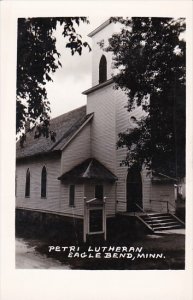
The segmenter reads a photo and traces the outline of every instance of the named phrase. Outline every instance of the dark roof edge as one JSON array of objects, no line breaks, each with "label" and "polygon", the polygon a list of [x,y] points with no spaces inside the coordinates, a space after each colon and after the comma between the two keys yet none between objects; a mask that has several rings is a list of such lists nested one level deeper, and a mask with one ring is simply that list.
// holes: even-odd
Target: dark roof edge
[{"label": "dark roof edge", "polygon": [[110,18],[104,22],[94,30],[88,34],[88,37],[92,37],[93,36],[104,28],[111,23]]},{"label": "dark roof edge", "polygon": [[103,83],[101,83],[95,86],[90,88],[90,89],[87,90],[82,92],[83,95],[87,95],[95,91],[108,85],[114,82],[113,78],[112,78],[108,80]]},{"label": "dark roof edge", "polygon": [[86,105],[82,105],[82,106],[75,108],[62,114],[50,119],[50,122],[55,121],[56,119],[60,119],[59,118],[64,116],[70,113],[83,108],[87,106]]},{"label": "dark roof edge", "polygon": [[[174,178],[165,174],[159,172],[153,171],[152,170],[152,175],[153,175],[151,179],[152,183],[174,183],[178,182],[177,178]],[[161,178],[156,178],[156,176],[159,177]]]},{"label": "dark roof edge", "polygon": [[[67,179],[69,179],[71,177],[68,178],[69,174],[70,173],[76,169],[81,167],[86,163],[88,163],[87,169],[91,166],[94,161],[96,165],[96,163],[112,176],[112,178],[107,178],[104,180],[109,181],[116,181],[118,180],[117,176],[113,174],[110,170],[99,161],[97,159],[90,157],[75,166],[71,169],[69,171],[65,172],[56,179],[61,180],[63,180],[65,175],[67,175]],[[83,181],[87,180],[103,180],[105,179],[97,178],[91,178],[83,177],[78,179]],[[72,179],[74,177],[72,176],[71,176]],[[86,171],[83,172],[86,173]],[[75,177],[74,178],[75,180]]]},{"label": "dark roof edge", "polygon": [[87,122],[88,124],[93,117],[94,115],[94,113],[91,113],[90,115],[85,121],[75,132],[72,136],[65,144],[64,146],[63,144],[63,147],[61,147],[62,152],[67,146],[76,136],[87,124]]},{"label": "dark roof edge", "polygon": [[61,150],[55,150],[51,152],[44,152],[44,151],[31,155],[19,157],[16,157],[16,161],[21,161],[26,160],[32,158],[37,158],[43,156],[43,157],[48,156],[53,156],[57,154],[60,154],[61,152]]}]

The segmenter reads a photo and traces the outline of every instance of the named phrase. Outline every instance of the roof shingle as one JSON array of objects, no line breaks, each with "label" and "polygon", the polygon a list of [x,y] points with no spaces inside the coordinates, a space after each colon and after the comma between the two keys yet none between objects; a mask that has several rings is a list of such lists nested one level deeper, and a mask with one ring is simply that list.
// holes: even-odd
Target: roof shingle
[{"label": "roof shingle", "polygon": [[89,158],[80,164],[76,166],[69,171],[65,173],[58,178],[60,180],[87,180],[109,181],[113,182],[117,180],[117,177],[103,165],[100,162],[93,158]]},{"label": "roof shingle", "polygon": [[49,136],[48,138],[41,136],[35,140],[34,137],[35,127],[31,132],[27,133],[26,137],[26,141],[23,148],[21,148],[20,144],[21,143],[17,142],[16,149],[16,158],[18,159],[32,156],[45,153],[49,153],[55,151],[61,150],[70,139],[76,132],[88,119],[92,115],[86,115],[86,105],[79,108],[74,110],[73,110],[58,117],[54,118],[50,120],[50,126],[49,130],[56,132],[56,138],[54,143]]}]

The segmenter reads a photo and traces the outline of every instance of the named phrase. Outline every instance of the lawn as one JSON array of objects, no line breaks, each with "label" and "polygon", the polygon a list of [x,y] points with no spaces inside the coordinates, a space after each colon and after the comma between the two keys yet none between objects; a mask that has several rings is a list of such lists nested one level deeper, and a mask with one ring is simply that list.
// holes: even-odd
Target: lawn
[{"label": "lawn", "polygon": [[[64,267],[69,266],[70,269],[97,270],[177,270],[183,270],[185,267],[185,238],[184,234],[178,234],[173,233],[169,234],[154,235],[144,234],[134,240],[126,239],[120,243],[111,242],[100,244],[86,244],[78,245],[55,239],[54,242],[48,239],[41,239],[25,238],[25,240],[30,247],[34,247],[37,253],[48,257],[60,262]],[[75,251],[69,251],[68,247],[73,245]],[[89,252],[89,247],[97,251]],[[55,249],[50,251],[51,244]],[[121,249],[125,250],[126,246],[128,250],[127,252],[120,250]],[[126,253],[120,258],[119,259],[120,254]],[[106,247],[104,253],[102,247]],[[83,254],[84,258],[78,257]],[[111,251],[113,246],[115,251]],[[70,257],[67,255],[71,252]]]}]

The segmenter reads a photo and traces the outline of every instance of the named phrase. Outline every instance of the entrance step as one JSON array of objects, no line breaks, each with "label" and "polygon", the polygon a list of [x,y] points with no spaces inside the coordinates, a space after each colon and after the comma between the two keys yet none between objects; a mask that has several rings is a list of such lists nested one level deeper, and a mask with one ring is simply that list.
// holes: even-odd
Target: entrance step
[{"label": "entrance step", "polygon": [[174,229],[178,229],[186,227],[185,226],[185,224],[179,219],[174,215],[169,213],[155,213],[145,214],[137,215],[135,216],[150,230],[154,233],[155,233],[158,231]]}]

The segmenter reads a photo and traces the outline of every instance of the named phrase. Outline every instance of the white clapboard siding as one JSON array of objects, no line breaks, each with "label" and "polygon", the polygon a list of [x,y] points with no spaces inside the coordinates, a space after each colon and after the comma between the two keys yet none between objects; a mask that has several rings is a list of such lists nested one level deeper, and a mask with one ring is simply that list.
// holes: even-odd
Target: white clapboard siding
[{"label": "white clapboard siding", "polygon": [[116,211],[116,184],[106,184],[104,187],[104,195],[106,198],[106,215],[109,216],[114,216]]},{"label": "white clapboard siding", "polygon": [[90,132],[90,124],[89,122],[77,135],[67,146],[63,151],[62,153],[61,162],[61,174],[68,171],[88,158],[91,157],[91,153]]},{"label": "white clapboard siding", "polygon": [[[35,209],[42,210],[51,211],[55,212],[60,211],[60,182],[57,178],[59,177],[60,173],[60,157],[56,158],[49,158],[33,159],[23,162],[17,163],[17,189],[16,202],[16,206],[31,209]],[[47,194],[46,198],[41,198],[41,174],[43,166],[45,166],[47,171]],[[26,172],[29,167],[30,173],[30,197],[25,199],[25,192]]]},{"label": "white clapboard siding", "polygon": [[95,198],[95,184],[90,183],[86,184],[85,182],[84,189],[84,194],[86,198],[86,200],[90,200]]},{"label": "white clapboard siding", "polygon": [[167,204],[164,202],[160,202],[163,201],[168,201],[171,205],[168,206],[169,210],[172,212],[176,211],[175,210],[175,202],[174,185],[170,184],[157,184],[153,183],[151,189],[151,196],[150,194],[151,200],[157,200],[151,202],[151,210],[156,211],[163,212],[167,212]]},{"label": "white clapboard siding", "polygon": [[115,99],[113,96],[113,89],[111,84],[107,86],[102,88],[88,95],[87,104],[87,113],[91,113],[94,112],[94,118],[91,125],[91,148],[92,156],[98,160],[110,170],[114,173],[116,170],[116,145],[115,122]]},{"label": "white clapboard siding", "polygon": [[[41,158],[20,163],[17,164],[17,188],[16,203],[16,207],[47,212],[53,212],[62,214],[68,216],[72,216],[83,217],[84,185],[75,185],[75,207],[73,208],[69,206],[69,185],[64,185],[61,181],[57,179],[60,175],[60,168],[61,162],[60,158],[46,159]],[[41,172],[43,166],[46,166],[47,174],[47,194],[46,198],[41,198]],[[26,172],[29,167],[30,171],[30,197],[25,198],[25,190]]]},{"label": "white clapboard siding", "polygon": [[69,206],[69,189],[70,185],[68,184],[63,184],[62,182],[61,187],[61,211],[66,212],[64,213],[73,216],[83,216],[84,212],[84,185],[82,184],[76,184],[75,187],[75,196],[74,207]]},{"label": "white clapboard siding", "polygon": [[[131,118],[134,117],[139,120],[144,114],[140,106],[130,112],[128,112],[126,107],[128,102],[128,98],[127,96],[123,91],[119,90],[115,90],[114,92],[114,96],[116,99],[116,143],[118,140],[118,134],[132,128],[135,126]],[[118,178],[117,187],[117,202],[118,200],[117,209],[119,211],[125,211],[126,209],[126,201],[127,203],[126,196],[127,191],[126,189],[127,175],[128,171],[128,167],[124,165],[121,165],[121,163],[126,157],[127,153],[127,149],[125,147],[123,148],[118,148],[116,152],[116,174]],[[144,199],[147,198],[146,193],[146,189],[144,189],[143,193]],[[143,176],[142,179],[143,181]]]}]

